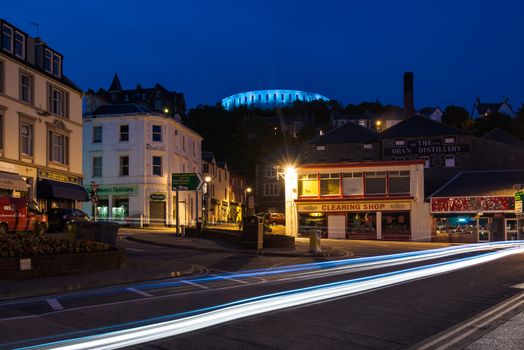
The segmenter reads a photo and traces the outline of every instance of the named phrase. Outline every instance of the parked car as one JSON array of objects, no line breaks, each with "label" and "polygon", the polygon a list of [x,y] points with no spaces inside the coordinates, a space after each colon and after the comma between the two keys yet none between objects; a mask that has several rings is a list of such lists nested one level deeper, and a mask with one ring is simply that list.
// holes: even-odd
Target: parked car
[{"label": "parked car", "polygon": [[37,204],[32,200],[28,201],[22,198],[0,197],[0,234],[4,234],[10,231],[33,231],[39,234],[45,233],[48,227],[48,221],[46,215],[41,212]]},{"label": "parked car", "polygon": [[270,213],[268,219],[270,224],[274,226],[275,225],[285,225],[285,215],[282,213]]},{"label": "parked car", "polygon": [[77,209],[65,208],[51,208],[47,213],[49,224],[49,231],[53,231],[70,232],[74,223],[81,222],[92,221],[90,217],[86,213],[82,211]]}]

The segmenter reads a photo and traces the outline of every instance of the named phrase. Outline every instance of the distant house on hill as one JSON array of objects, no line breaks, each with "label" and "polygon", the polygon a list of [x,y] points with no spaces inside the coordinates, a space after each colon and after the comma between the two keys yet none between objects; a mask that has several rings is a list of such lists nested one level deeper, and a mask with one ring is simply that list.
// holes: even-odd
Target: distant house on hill
[{"label": "distant house on hill", "polygon": [[472,119],[476,119],[480,117],[490,115],[488,114],[497,112],[500,113],[505,114],[513,118],[515,114],[509,102],[508,98],[504,98],[502,102],[492,103],[481,103],[480,99],[478,96],[475,101],[471,115]]},{"label": "distant house on hill", "polygon": [[428,107],[422,108],[419,112],[419,114],[437,122],[442,122],[442,118],[444,114],[444,111],[438,106],[434,107]]}]

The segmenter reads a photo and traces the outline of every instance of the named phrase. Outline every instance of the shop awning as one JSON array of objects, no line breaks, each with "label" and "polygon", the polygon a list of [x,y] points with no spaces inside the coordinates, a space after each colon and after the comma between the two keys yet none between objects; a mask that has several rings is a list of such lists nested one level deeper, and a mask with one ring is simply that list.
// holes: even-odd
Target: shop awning
[{"label": "shop awning", "polygon": [[89,201],[89,197],[87,192],[84,187],[76,184],[55,181],[46,179],[43,179],[38,182],[37,189],[37,196],[43,198],[53,198],[66,199],[80,201]]},{"label": "shop awning", "polygon": [[20,175],[13,173],[4,172],[0,172],[0,188],[3,189],[13,190],[20,191],[28,191],[28,186],[25,181]]}]

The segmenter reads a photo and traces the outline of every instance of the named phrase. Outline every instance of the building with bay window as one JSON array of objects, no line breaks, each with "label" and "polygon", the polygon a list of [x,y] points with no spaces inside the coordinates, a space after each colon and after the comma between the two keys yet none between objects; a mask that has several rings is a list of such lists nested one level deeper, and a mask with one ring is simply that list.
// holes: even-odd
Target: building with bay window
[{"label": "building with bay window", "polygon": [[44,211],[52,207],[81,207],[81,202],[88,199],[87,194],[82,185],[82,90],[65,76],[63,70],[63,56],[40,39],[32,37],[20,29],[4,20],[0,20],[1,39],[0,44],[0,193],[7,196],[24,197],[36,200]]},{"label": "building with bay window", "polygon": [[296,168],[289,167],[285,172],[286,234],[291,236],[308,235],[312,229],[320,229],[326,238],[427,241],[431,239],[429,212],[429,204],[424,201],[424,161],[416,160],[414,161],[385,161],[342,163],[304,164]]},{"label": "building with bay window", "polygon": [[135,103],[102,105],[93,112],[85,114],[83,131],[84,143],[83,167],[85,176],[84,184],[89,191],[91,182],[95,182],[99,187],[96,208],[89,204],[85,204],[85,210],[90,214],[96,213],[99,218],[124,222],[142,223],[148,225],[175,225],[177,214],[181,225],[194,225],[198,216],[201,221],[202,195],[201,191],[179,191],[178,204],[171,184],[173,173],[199,173],[201,169],[201,136],[180,122],[180,116],[152,111],[140,104]]}]

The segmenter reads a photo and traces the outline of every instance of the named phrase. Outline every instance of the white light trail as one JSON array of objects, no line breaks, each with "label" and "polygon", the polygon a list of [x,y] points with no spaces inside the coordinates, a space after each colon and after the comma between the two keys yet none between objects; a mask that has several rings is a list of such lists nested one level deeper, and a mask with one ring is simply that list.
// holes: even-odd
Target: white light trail
[{"label": "white light trail", "polygon": [[488,262],[515,254],[524,253],[524,248],[520,246],[477,256],[466,258],[372,276],[360,278],[261,296],[221,305],[219,309],[191,316],[169,321],[107,333],[29,347],[23,349],[50,349],[71,350],[94,349],[114,349],[162,339],[235,320],[242,318],[279,310],[356,294],[428,277],[450,272]]}]

